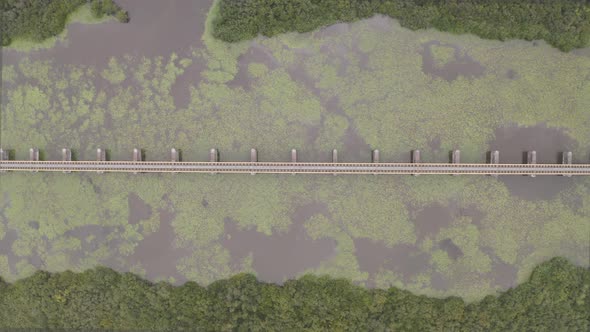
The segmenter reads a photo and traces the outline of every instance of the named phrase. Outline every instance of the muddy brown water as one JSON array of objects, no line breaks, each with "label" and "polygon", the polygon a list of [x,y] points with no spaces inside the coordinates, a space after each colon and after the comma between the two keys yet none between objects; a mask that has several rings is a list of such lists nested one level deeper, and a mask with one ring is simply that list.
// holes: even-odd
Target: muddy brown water
[{"label": "muddy brown water", "polygon": [[[500,163],[524,163],[526,159],[526,152],[534,150],[537,152],[537,163],[560,163],[560,152],[574,150],[578,144],[573,140],[561,129],[547,127],[544,123],[528,127],[521,127],[514,125],[509,125],[495,130],[495,138],[489,144],[490,150],[498,150],[500,154]],[[507,187],[513,195],[527,200],[548,199],[554,198],[558,193],[574,185],[575,178],[555,176],[542,176],[533,178],[525,176],[500,176],[499,178]],[[574,155],[574,162],[580,163],[585,156]]]},{"label": "muddy brown water", "polygon": [[376,273],[382,269],[393,271],[403,276],[407,282],[413,276],[426,271],[429,265],[430,255],[424,253],[417,247],[412,245],[402,244],[389,247],[382,243],[365,238],[355,238],[354,242],[360,270],[368,272],[369,274],[368,286],[374,287],[374,278]]},{"label": "muddy brown water", "polygon": [[13,243],[18,239],[18,234],[14,229],[9,229],[5,231],[4,237],[0,241],[0,255],[4,255],[7,256],[8,264],[10,269],[14,271],[16,267],[16,263],[18,262],[18,257],[13,253],[12,248]]},{"label": "muddy brown water", "polygon": [[354,122],[349,121],[349,126],[345,134],[344,139],[344,151],[339,152],[339,161],[348,162],[360,161],[369,162],[371,159],[371,154],[372,148],[358,133],[358,131]]},{"label": "muddy brown water", "polygon": [[307,269],[317,267],[323,261],[330,258],[334,253],[336,242],[332,239],[323,239],[313,240],[307,233],[304,227],[304,222],[312,216],[319,213],[326,214],[328,209],[325,204],[317,203],[312,203],[296,208],[292,216],[293,222],[288,231],[275,233],[271,237],[252,229],[241,229],[238,224],[229,218],[225,219],[225,233],[221,242],[229,251],[231,255],[233,268],[239,267],[247,256],[251,253],[253,259],[252,266],[258,277],[263,280],[280,283],[301,273]]},{"label": "muddy brown water", "polygon": [[445,290],[449,287],[449,283],[447,280],[444,275],[438,272],[434,272],[431,276],[431,286],[436,290]]},{"label": "muddy brown water", "polygon": [[491,273],[493,283],[497,286],[505,289],[517,286],[517,275],[518,269],[513,265],[505,263],[497,259],[495,259],[492,264]]},{"label": "muddy brown water", "polygon": [[[12,248],[13,243],[18,239],[18,233],[16,230],[8,228],[8,224],[7,219],[5,215],[5,208],[11,205],[10,199],[7,193],[3,193],[0,208],[0,226],[4,229],[4,233],[2,237],[0,237],[0,255],[4,255],[7,257],[9,268],[14,271],[18,260],[15,254],[13,253]],[[36,223],[39,224],[35,221],[29,221],[29,225]]]},{"label": "muddy brown water", "polygon": [[174,101],[176,109],[182,108],[187,108],[190,102],[191,92],[191,88],[195,82],[200,80],[201,72],[207,67],[203,61],[195,61],[188,67],[187,67],[183,73],[177,77],[175,81],[171,87],[170,93],[174,96]]},{"label": "muddy brown water", "polygon": [[255,63],[260,64],[264,64],[268,70],[272,70],[278,68],[280,65],[273,55],[263,46],[254,41],[247,51],[238,57],[238,72],[235,76],[234,79],[227,83],[228,86],[234,88],[241,87],[247,90],[249,90],[254,81],[249,71],[249,65]]},{"label": "muddy brown water", "polygon": [[100,248],[100,247],[107,239],[110,234],[117,231],[117,227],[112,226],[92,225],[84,225],[76,228],[65,232],[64,235],[66,237],[71,237],[76,238],[80,240],[81,246],[81,251],[77,255],[80,260],[84,255]]},{"label": "muddy brown water", "polygon": [[[452,81],[456,79],[460,76],[471,78],[479,77],[483,75],[485,71],[485,67],[465,53],[463,53],[461,48],[457,45],[442,43],[435,40],[423,44],[423,50],[421,51],[422,59],[422,66],[423,72],[434,77],[438,77],[448,81]],[[438,65],[432,51],[432,46],[441,46],[453,48],[453,59],[446,63]]]},{"label": "muddy brown water", "polygon": [[144,220],[149,218],[152,214],[152,210],[150,205],[146,204],[138,195],[134,193],[129,193],[128,198],[129,215],[128,222],[131,224],[137,224],[140,220]]},{"label": "muddy brown water", "polygon": [[176,266],[180,259],[190,254],[190,248],[178,248],[175,244],[176,235],[172,223],[175,217],[173,212],[165,210],[159,210],[160,227],[157,231],[146,236],[137,246],[134,253],[129,258],[129,262],[133,265],[139,263],[145,271],[145,275],[149,280],[162,279],[167,279],[172,276],[176,283],[182,283],[187,280],[183,275],[179,273]]},{"label": "muddy brown water", "polygon": [[452,240],[447,238],[439,242],[439,247],[443,250],[445,250],[451,259],[456,260],[461,257],[463,256],[463,252]]},{"label": "muddy brown water", "polygon": [[[565,151],[571,151],[577,147],[577,143],[573,140],[561,129],[548,127],[543,122],[537,125],[528,127],[521,127],[514,125],[509,125],[505,127],[499,128],[495,131],[495,139],[489,143],[490,150],[500,150],[500,163],[522,163],[526,161],[526,151],[537,150],[537,163],[560,163],[560,152]],[[581,162],[583,156],[574,155],[575,162]]]},{"label": "muddy brown water", "polygon": [[450,207],[446,207],[436,204],[418,211],[414,220],[415,229],[419,240],[429,235],[433,235],[438,234],[439,230],[451,224],[454,219],[452,214],[452,210]]},{"label": "muddy brown water", "polygon": [[463,217],[467,217],[471,219],[471,223],[479,226],[482,220],[486,215],[474,206],[460,206],[455,202],[451,202],[447,205],[442,205],[437,203],[420,208],[411,205],[407,206],[408,210],[411,212],[412,220],[414,224],[417,236],[418,242],[429,236],[434,236],[439,233],[440,230],[450,226],[453,221]]},{"label": "muddy brown water", "polygon": [[[492,261],[491,271],[487,273],[487,277],[491,280],[493,285],[505,289],[517,286],[517,276],[518,270],[515,265],[509,264],[504,262],[497,256],[492,248],[485,246],[480,246],[481,251],[487,255]],[[519,255],[524,256],[532,253],[534,248],[530,247],[524,247],[524,249],[519,250]]]},{"label": "muddy brown water", "polygon": [[[198,44],[203,33],[206,15],[213,0],[176,0],[172,1],[150,0],[116,0],[121,7],[128,11],[132,21],[128,23],[110,22],[99,24],[84,24],[74,23],[68,26],[66,43],[60,42],[52,48],[29,52],[26,53],[32,60],[43,59],[51,59],[60,64],[103,65],[107,63],[111,57],[118,57],[127,54],[142,57],[167,56],[173,51],[178,53],[187,50],[191,46]],[[13,63],[23,56],[22,52],[4,49],[3,51],[5,64]]]}]

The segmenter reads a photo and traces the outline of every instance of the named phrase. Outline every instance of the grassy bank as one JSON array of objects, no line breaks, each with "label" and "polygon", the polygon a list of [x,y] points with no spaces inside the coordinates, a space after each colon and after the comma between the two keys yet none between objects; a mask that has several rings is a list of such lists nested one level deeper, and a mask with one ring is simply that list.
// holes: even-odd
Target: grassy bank
[{"label": "grassy bank", "polygon": [[215,23],[215,36],[225,41],[232,42],[253,38],[259,34],[270,36],[292,31],[307,32],[325,26],[340,22],[349,22],[379,14],[383,14],[399,20],[402,25],[414,30],[432,28],[455,33],[471,33],[487,39],[505,40],[510,39],[519,39],[532,40],[543,39],[552,45],[564,51],[587,46],[590,39],[590,7],[586,1],[578,0],[561,0],[546,2],[531,0],[505,1],[501,0],[436,1],[430,0],[387,0],[383,1],[351,0],[327,0],[317,1],[295,0],[249,0],[243,1],[221,0],[219,16]]}]

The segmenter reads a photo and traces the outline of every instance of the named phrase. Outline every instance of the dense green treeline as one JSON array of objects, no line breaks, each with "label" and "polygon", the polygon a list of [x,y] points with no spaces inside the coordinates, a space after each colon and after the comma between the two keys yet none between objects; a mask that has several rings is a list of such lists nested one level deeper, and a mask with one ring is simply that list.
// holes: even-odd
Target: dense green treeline
[{"label": "dense green treeline", "polygon": [[434,28],[455,33],[472,33],[484,38],[501,40],[512,39],[521,39],[530,40],[543,39],[552,45],[564,51],[586,46],[590,43],[590,3],[586,0],[517,0],[513,1],[497,0],[330,0],[220,0],[218,16],[214,22],[214,36],[225,41],[232,42],[252,38],[260,34],[269,36],[292,31],[305,32],[338,22],[348,22],[369,17],[375,14],[383,14],[398,19],[403,26],[414,29]]},{"label": "dense green treeline", "polygon": [[0,328],[82,328],[174,330],[184,329],[199,330],[336,330],[373,331],[397,330],[407,331],[458,330],[469,331],[489,330],[538,331],[588,331],[590,315],[590,270],[572,265],[564,259],[556,258],[537,267],[527,282],[498,296],[488,296],[479,303],[466,304],[459,298],[435,299],[416,295],[394,288],[387,290],[367,289],[352,285],[349,281],[324,277],[308,276],[286,282],[283,286],[258,282],[253,275],[243,274],[202,287],[192,281],[177,287],[163,282],[152,284],[130,273],[120,274],[108,268],[98,268],[81,273],[64,272],[58,273],[37,272],[32,276],[10,284],[0,281]]},{"label": "dense green treeline", "polygon": [[67,16],[73,12],[82,5],[90,2],[93,15],[98,18],[108,15],[115,16],[120,22],[128,22],[128,13],[122,9],[112,0],[0,0],[0,31],[1,45],[5,46],[10,44],[13,39],[20,38],[40,42],[50,37],[58,35],[65,27]]}]

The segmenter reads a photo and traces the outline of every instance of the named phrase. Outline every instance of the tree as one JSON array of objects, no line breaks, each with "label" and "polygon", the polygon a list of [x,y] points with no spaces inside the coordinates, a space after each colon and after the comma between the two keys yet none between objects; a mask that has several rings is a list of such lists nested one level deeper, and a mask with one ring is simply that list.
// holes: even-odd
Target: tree
[{"label": "tree", "polygon": [[532,274],[530,280],[497,296],[488,296],[478,303],[465,304],[461,299],[454,297],[439,299],[420,296],[393,287],[387,290],[367,289],[357,286],[346,280],[308,275],[285,282],[283,286],[259,282],[252,274],[239,274],[229,279],[217,281],[205,288],[191,282],[176,287],[165,282],[151,283],[130,273],[121,273],[102,267],[79,273],[66,272],[52,273],[40,271],[29,277],[10,284],[0,279],[0,328],[150,330],[174,331],[187,329],[210,330],[338,330],[365,331],[401,330],[416,331],[486,331],[523,330],[546,331],[587,331],[590,326],[590,269],[575,266],[560,257],[537,266]]},{"label": "tree", "polygon": [[319,27],[340,22],[350,22],[376,14],[383,14],[399,20],[402,25],[411,29],[435,28],[455,33],[473,33],[484,38],[503,40],[517,38],[528,40],[543,39],[564,51],[589,45],[590,41],[590,2],[582,0],[559,0],[549,1],[527,0],[508,1],[502,0],[473,0],[451,1],[417,0],[324,0],[320,1],[304,0],[221,0],[219,4],[219,13],[213,23],[213,35],[217,38],[230,42],[253,38],[260,34],[270,36],[290,31],[307,32]]}]

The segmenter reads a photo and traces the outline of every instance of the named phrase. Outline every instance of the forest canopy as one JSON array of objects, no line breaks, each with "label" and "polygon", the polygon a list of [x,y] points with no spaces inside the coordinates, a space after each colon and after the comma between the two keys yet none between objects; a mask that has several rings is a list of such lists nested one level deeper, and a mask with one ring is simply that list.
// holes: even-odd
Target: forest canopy
[{"label": "forest canopy", "polygon": [[563,51],[588,46],[590,42],[590,2],[586,0],[516,0],[512,1],[498,0],[314,0],[220,0],[218,14],[213,24],[213,33],[215,37],[228,42],[234,42],[253,38],[258,35],[271,36],[291,31],[308,32],[320,27],[340,22],[349,22],[379,14],[387,15],[400,21],[400,25],[414,30],[431,28],[454,33],[471,33],[487,39],[505,40],[510,39],[538,40],[542,39]]},{"label": "forest canopy", "polygon": [[67,272],[51,273],[40,271],[29,277],[10,284],[0,280],[0,328],[44,328],[139,330],[241,330],[273,330],[432,331],[452,330],[457,331],[526,331],[588,331],[590,318],[590,269],[575,266],[561,258],[555,258],[536,267],[528,281],[497,296],[487,296],[480,302],[468,304],[456,297],[438,299],[415,295],[393,287],[387,290],[361,288],[346,280],[308,275],[277,285],[260,282],[251,274],[240,274],[204,287],[190,281],[181,286],[173,286],[165,282],[151,283],[131,273],[121,274],[107,268],[97,268],[80,273]]},{"label": "forest canopy", "polygon": [[57,35],[64,30],[68,16],[82,5],[90,3],[93,16],[99,18],[108,15],[116,17],[120,22],[126,22],[129,20],[127,12],[120,7],[112,0],[0,0],[0,37],[2,46],[8,46],[13,40],[18,38],[40,42],[46,39]]}]

